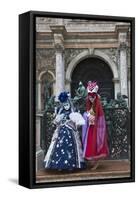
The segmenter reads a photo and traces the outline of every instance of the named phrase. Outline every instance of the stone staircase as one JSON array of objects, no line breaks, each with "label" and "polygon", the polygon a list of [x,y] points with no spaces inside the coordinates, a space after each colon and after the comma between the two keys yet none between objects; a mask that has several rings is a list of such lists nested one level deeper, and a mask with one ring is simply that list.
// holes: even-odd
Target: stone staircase
[{"label": "stone staircase", "polygon": [[36,174],[36,183],[58,182],[67,181],[72,181],[91,180],[102,179],[111,178],[115,178],[130,177],[130,162],[127,160],[101,160],[103,161],[99,161],[99,164],[97,168],[95,169],[88,168],[83,170],[77,170],[72,172],[66,171],[47,170],[46,169],[38,171]]}]

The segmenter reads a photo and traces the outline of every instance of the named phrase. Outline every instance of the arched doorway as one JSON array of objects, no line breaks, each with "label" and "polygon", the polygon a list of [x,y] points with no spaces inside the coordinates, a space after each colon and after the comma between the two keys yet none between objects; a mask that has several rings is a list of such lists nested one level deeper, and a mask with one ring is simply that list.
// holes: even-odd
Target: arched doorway
[{"label": "arched doorway", "polygon": [[74,69],[72,73],[71,80],[71,93],[73,98],[75,95],[75,89],[79,88],[78,87],[79,82],[82,81],[86,88],[86,86],[88,81],[92,80],[96,80],[98,82],[99,88],[99,93],[101,96],[102,97],[107,97],[108,100],[114,98],[114,85],[112,80],[113,78],[113,74],[109,66],[106,62],[101,59],[97,57],[89,57],[79,62]]}]

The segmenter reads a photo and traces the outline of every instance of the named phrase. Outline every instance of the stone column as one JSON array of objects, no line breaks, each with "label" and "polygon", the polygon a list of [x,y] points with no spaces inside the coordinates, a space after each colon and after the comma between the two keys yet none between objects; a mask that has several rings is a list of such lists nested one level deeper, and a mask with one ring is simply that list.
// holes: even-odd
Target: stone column
[{"label": "stone column", "polygon": [[41,169],[44,168],[43,162],[44,160],[44,154],[43,150],[42,150],[40,145],[41,133],[41,120],[42,114],[38,114],[37,112],[36,117],[36,172]]},{"label": "stone column", "polygon": [[112,81],[114,82],[114,89],[115,93],[114,97],[116,100],[117,96],[117,93],[120,92],[120,83],[118,78],[114,78]]},{"label": "stone column", "polygon": [[126,42],[127,38],[127,32],[120,32],[119,35],[119,41],[120,45],[119,52],[119,57],[120,73],[120,85],[121,93],[122,95],[126,95],[128,98],[128,89],[127,74],[127,70],[128,66],[127,65],[127,40]]},{"label": "stone column", "polygon": [[54,45],[56,53],[56,81],[55,85],[56,99],[57,100],[59,93],[64,91],[65,89],[65,75],[64,58],[64,36],[66,33],[65,25],[64,27],[61,22],[60,24],[56,26],[57,25],[53,26],[50,26],[50,28],[53,34],[54,40]]},{"label": "stone column", "polygon": [[130,55],[131,57],[130,52],[130,48],[128,48],[127,51],[128,65],[128,105],[130,110],[131,104],[131,60],[130,62],[131,58]]},{"label": "stone column", "polygon": [[37,110],[40,111],[41,111],[41,81],[39,80],[38,79],[36,85],[37,83],[37,93],[36,91],[37,95]]},{"label": "stone column", "polygon": [[121,45],[120,48],[120,82],[121,90],[121,94],[124,95],[128,96],[128,89],[127,84],[128,86],[127,77],[127,58],[126,47]]},{"label": "stone column", "polygon": [[42,81],[38,80],[36,82],[36,100],[37,98],[36,105],[36,113],[37,111],[36,116],[36,172],[44,167],[43,164],[44,157],[44,153],[42,149],[41,148],[40,144],[41,132],[41,116],[42,118],[41,109],[41,82]]},{"label": "stone column", "polygon": [[56,96],[56,100],[57,98],[61,91],[62,92],[63,92],[65,88],[65,78],[63,77],[65,77],[64,73],[65,75],[64,69],[65,71],[64,66],[64,52],[62,48],[56,48],[56,82],[55,86],[56,90],[55,88]]},{"label": "stone column", "polygon": [[56,90],[55,88],[56,96],[56,101],[57,99],[59,94],[65,90],[65,74],[64,59],[64,47],[63,40],[64,42],[62,34],[54,34],[54,38],[56,55],[56,82],[55,86]]}]

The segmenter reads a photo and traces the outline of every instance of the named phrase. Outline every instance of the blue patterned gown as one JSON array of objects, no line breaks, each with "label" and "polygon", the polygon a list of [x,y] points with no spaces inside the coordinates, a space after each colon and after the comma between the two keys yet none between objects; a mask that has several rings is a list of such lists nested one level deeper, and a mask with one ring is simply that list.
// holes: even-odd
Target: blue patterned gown
[{"label": "blue patterned gown", "polygon": [[[82,148],[79,133],[76,128],[76,127],[75,123],[71,120],[70,121],[69,114],[71,113],[70,109],[69,111],[67,111],[63,109],[57,116],[55,121],[58,124],[56,129],[53,135],[52,140],[44,161],[45,163],[45,168],[50,169],[67,170],[80,169],[85,167],[84,161],[82,155]],[[57,119],[58,117],[58,121]]]}]

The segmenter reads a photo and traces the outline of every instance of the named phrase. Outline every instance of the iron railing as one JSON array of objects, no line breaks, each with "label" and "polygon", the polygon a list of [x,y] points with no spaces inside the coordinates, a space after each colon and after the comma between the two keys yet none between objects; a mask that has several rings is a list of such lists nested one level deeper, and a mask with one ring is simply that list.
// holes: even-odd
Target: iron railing
[{"label": "iron railing", "polygon": [[[129,159],[130,155],[129,150],[130,152],[130,113],[128,109],[128,108],[119,107],[117,108],[104,108],[105,115],[107,127],[108,135],[108,139],[110,155],[109,154],[110,159]],[[41,118],[41,147],[44,151],[46,153],[50,144],[52,136],[56,127],[53,123],[54,117],[54,109],[49,108],[47,111],[43,112],[43,116]],[[85,109],[80,109],[80,111],[83,115],[84,110]],[[81,127],[79,130],[80,134],[80,138],[81,136]]]}]

